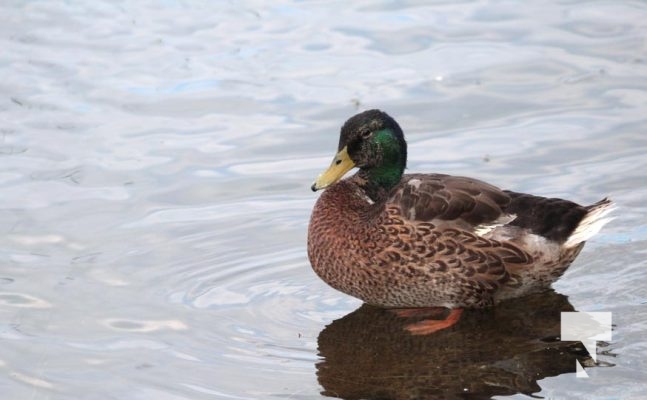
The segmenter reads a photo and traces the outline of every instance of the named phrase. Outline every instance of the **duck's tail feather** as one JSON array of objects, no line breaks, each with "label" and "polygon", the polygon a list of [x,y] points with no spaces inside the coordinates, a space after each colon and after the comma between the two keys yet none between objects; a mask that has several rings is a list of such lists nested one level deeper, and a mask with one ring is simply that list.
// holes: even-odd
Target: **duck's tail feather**
[{"label": "duck's tail feather", "polygon": [[563,246],[567,248],[573,247],[587,240],[599,232],[604,225],[612,220],[613,217],[606,216],[616,208],[615,204],[608,198],[605,198],[591,205],[586,207],[587,212],[570,236],[569,236]]}]

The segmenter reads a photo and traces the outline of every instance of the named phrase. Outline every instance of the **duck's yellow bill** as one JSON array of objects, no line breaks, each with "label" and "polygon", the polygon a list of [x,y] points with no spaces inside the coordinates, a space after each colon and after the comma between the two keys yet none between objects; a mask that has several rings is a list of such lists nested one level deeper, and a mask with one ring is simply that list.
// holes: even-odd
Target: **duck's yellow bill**
[{"label": "duck's yellow bill", "polygon": [[336,154],[329,168],[317,177],[311,188],[314,191],[326,188],[339,180],[350,170],[355,166],[355,164],[348,155],[346,146]]}]

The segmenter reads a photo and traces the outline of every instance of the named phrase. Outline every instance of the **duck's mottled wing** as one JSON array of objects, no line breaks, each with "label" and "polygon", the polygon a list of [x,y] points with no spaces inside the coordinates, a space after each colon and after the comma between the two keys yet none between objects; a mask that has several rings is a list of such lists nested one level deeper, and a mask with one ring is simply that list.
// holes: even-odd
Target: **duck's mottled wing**
[{"label": "duck's mottled wing", "polygon": [[510,196],[498,188],[482,181],[465,177],[436,174],[408,174],[403,176],[402,181],[394,190],[389,201],[390,205],[399,206],[402,216],[410,220],[435,222],[446,221],[455,222],[464,228],[470,226],[474,228],[492,223],[506,223],[515,218],[504,211],[510,200]]},{"label": "duck's mottled wing", "polygon": [[[497,240],[486,234],[493,227],[507,224],[515,219],[515,215],[505,212],[511,197],[498,188],[476,179],[438,174],[413,174],[404,176],[401,182],[392,194],[387,209],[394,215],[398,215],[403,219],[402,224],[419,233],[420,243],[416,243],[429,260],[420,265],[426,273],[451,282],[450,286],[466,305],[479,307],[492,305],[494,293],[503,285],[515,285],[515,278],[506,271],[508,266],[528,266],[533,258],[521,248],[511,242]],[[397,232],[407,232],[400,228]]]}]

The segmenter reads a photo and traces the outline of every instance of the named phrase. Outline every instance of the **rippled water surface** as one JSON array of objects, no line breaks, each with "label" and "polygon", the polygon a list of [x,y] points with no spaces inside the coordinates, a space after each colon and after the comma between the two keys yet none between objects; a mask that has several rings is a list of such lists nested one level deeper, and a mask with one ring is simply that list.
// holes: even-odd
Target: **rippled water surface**
[{"label": "rippled water surface", "polygon": [[[0,390],[5,399],[205,399],[318,398],[323,395],[350,398],[455,398],[467,393],[483,397],[537,395],[552,398],[640,399],[647,390],[647,264],[647,212],[647,4],[637,1],[487,2],[385,2],[35,1],[6,1],[0,5],[0,214]],[[336,148],[340,124],[358,110],[379,107],[400,121],[410,145],[409,171],[433,171],[474,176],[507,188],[591,203],[609,194],[619,205],[615,220],[588,244],[574,265],[532,312],[513,303],[484,313],[467,314],[463,323],[429,339],[407,336],[392,317],[360,303],[327,287],[311,271],[305,251],[306,228],[316,195],[308,189],[314,177],[327,165]],[[587,359],[581,349],[559,342],[559,310],[613,311],[614,339],[598,349],[599,366],[588,368],[589,380],[574,377],[574,358]]]}]

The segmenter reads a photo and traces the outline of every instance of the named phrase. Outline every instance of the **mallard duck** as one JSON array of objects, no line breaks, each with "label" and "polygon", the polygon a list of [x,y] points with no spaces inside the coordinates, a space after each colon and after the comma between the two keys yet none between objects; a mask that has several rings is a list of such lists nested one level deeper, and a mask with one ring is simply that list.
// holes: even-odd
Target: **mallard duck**
[{"label": "mallard duck", "polygon": [[[329,168],[318,177],[312,186],[313,191],[325,189],[314,206],[308,230],[308,256],[315,273],[333,288],[375,306],[395,309],[398,314],[407,317],[426,313],[430,309],[441,307],[451,310],[445,320],[426,320],[407,326],[413,334],[428,334],[450,326],[458,321],[463,308],[482,308],[492,306],[503,300],[519,297],[546,289],[560,277],[580,252],[586,240],[599,231],[610,219],[607,215],[614,205],[607,197],[587,207],[559,198],[548,198],[505,190],[473,178],[440,174],[404,174],[407,158],[407,145],[401,128],[393,118],[379,110],[369,110],[353,116],[342,125],[337,152]],[[344,175],[353,168],[359,168],[355,174],[343,180]]]}]

